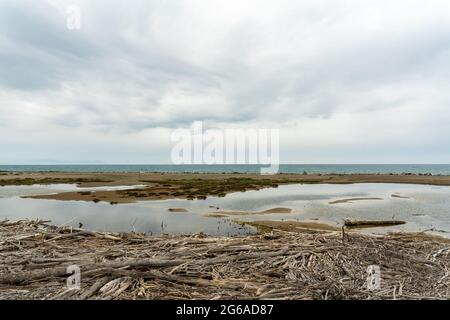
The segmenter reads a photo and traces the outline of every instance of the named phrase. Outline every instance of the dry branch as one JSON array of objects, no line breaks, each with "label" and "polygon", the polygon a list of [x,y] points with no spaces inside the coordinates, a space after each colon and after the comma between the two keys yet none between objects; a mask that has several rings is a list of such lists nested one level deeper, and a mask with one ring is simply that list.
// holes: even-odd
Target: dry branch
[{"label": "dry branch", "polygon": [[[56,228],[42,221],[2,221],[0,225],[0,299],[250,299],[450,299],[450,241],[423,233],[415,234],[392,234],[378,237],[340,231],[320,232],[298,232],[276,231],[260,235],[213,238],[202,235],[180,236],[147,236],[135,233],[127,234],[102,233],[70,228]],[[67,267],[74,264],[81,268],[81,289],[67,290]],[[369,290],[367,286],[367,267],[371,265],[378,265],[381,269],[381,289]]]}]

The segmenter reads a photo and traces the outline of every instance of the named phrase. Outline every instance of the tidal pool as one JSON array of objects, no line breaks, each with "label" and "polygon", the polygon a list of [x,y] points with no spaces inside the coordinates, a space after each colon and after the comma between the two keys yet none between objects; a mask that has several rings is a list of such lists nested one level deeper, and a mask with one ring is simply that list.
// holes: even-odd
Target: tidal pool
[{"label": "tidal pool", "polygon": [[[393,227],[362,229],[363,232],[383,233],[390,231],[421,231],[431,229],[444,236],[449,236],[450,226],[450,187],[406,184],[353,184],[343,185],[321,184],[294,184],[254,191],[232,193],[223,198],[209,197],[205,200],[184,200],[180,199],[149,201],[127,204],[112,205],[104,203],[31,199],[24,199],[19,196],[45,194],[67,191],[118,189],[131,187],[79,188],[73,185],[25,186],[10,186],[0,187],[0,219],[32,219],[39,218],[52,221],[55,225],[64,225],[78,226],[81,221],[84,228],[96,230],[125,232],[133,230],[150,234],[189,234],[202,232],[211,235],[233,235],[255,233],[254,229],[233,223],[233,220],[251,221],[256,220],[318,220],[341,226],[344,218],[384,220],[405,220],[407,224]],[[248,212],[248,215],[224,217],[206,217],[209,213],[240,211]],[[276,207],[291,208],[292,213],[252,214]],[[353,198],[363,198],[357,201],[341,202],[330,204],[330,202]],[[168,208],[185,208],[189,212],[169,212]],[[368,200],[364,198],[380,198],[380,200]]]}]

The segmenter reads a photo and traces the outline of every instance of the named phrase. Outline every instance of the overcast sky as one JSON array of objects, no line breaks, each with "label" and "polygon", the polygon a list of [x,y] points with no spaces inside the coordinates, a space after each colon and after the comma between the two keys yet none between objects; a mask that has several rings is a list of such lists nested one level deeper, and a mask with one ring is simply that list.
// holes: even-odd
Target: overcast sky
[{"label": "overcast sky", "polygon": [[[127,1],[97,0],[0,0],[0,163],[170,163],[171,133],[175,128],[189,127],[193,121],[202,120],[212,128],[245,127],[281,129],[281,163],[450,163],[450,0],[420,0],[373,1],[350,0],[329,1],[195,0],[131,0]],[[81,10],[81,29],[68,30],[66,8],[77,4]]]}]

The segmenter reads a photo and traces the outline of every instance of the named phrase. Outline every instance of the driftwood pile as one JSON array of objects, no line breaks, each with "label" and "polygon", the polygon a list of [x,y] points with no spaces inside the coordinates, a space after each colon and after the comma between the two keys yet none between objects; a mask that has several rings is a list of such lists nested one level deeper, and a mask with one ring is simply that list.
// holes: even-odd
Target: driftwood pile
[{"label": "driftwood pile", "polygon": [[[393,234],[379,237],[335,232],[296,232],[274,231],[260,235],[213,238],[202,235],[188,236],[147,236],[135,233],[127,234],[102,233],[64,227],[54,227],[42,221],[22,221],[14,222],[2,221],[0,225],[0,299],[253,299],[450,299],[450,242],[423,234]],[[71,265],[77,265],[81,271],[80,289],[68,289],[66,282],[69,275],[66,268]],[[381,273],[380,287],[375,288],[368,286],[368,268],[372,265],[379,266]]]}]

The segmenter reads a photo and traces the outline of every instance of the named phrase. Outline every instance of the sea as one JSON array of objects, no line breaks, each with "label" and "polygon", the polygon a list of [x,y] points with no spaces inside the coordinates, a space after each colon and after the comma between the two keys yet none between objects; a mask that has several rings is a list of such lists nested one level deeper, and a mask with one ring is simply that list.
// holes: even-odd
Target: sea
[{"label": "sea", "polygon": [[[69,165],[0,165],[0,171],[51,172],[129,172],[192,173],[259,173],[261,168],[266,166],[249,164],[241,165],[200,165],[144,164],[85,164],[77,165],[71,164]],[[450,175],[450,164],[281,164],[279,168],[279,173],[306,173],[310,174],[314,173],[329,174],[333,173],[340,174],[362,174],[366,173],[375,174],[397,174],[408,173],[419,174]]]}]

